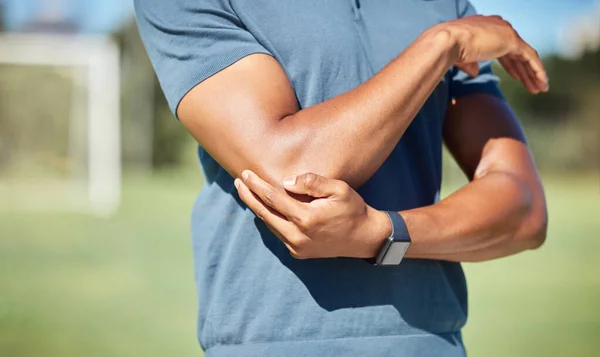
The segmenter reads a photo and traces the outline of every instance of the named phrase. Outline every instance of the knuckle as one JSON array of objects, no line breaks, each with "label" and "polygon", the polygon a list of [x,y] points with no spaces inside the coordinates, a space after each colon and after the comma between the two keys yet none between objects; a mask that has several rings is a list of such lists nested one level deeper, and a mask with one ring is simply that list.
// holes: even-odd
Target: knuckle
[{"label": "knuckle", "polygon": [[295,259],[300,260],[304,260],[308,258],[304,256],[295,251],[290,251],[291,256]]},{"label": "knuckle", "polygon": [[277,193],[274,191],[269,191],[265,194],[264,199],[264,201],[267,205],[272,206],[274,205],[277,199]]},{"label": "knuckle", "polygon": [[300,253],[306,250],[308,243],[307,239],[303,237],[299,236],[295,237],[291,237],[290,242],[293,246],[294,250]]},{"label": "knuckle", "polygon": [[290,219],[296,226],[300,227],[302,220],[302,216],[298,214],[293,214],[295,215],[290,215]]},{"label": "knuckle", "polygon": [[307,231],[311,230],[315,222],[315,218],[313,214],[309,212],[306,212],[306,213],[299,217],[298,218],[298,225],[302,230]]},{"label": "knuckle", "polygon": [[290,254],[293,258],[299,259],[299,255],[295,248],[295,247],[291,241],[288,241],[288,243],[284,243]]},{"label": "knuckle", "polygon": [[294,241],[290,241],[291,247],[290,252],[292,252],[294,256],[298,259],[304,259],[309,257],[308,250],[309,252],[309,242],[305,239],[298,239]]},{"label": "knuckle", "polygon": [[346,183],[342,181],[338,181],[336,185],[336,188],[340,196],[347,196],[351,193],[351,189],[349,185]]},{"label": "knuckle", "polygon": [[262,207],[260,207],[256,209],[255,212],[256,216],[263,221],[266,214],[266,209]]},{"label": "knuckle", "polygon": [[497,15],[492,15],[488,18],[494,22],[498,22],[498,24],[503,24],[505,21],[503,17],[499,15],[495,14]]},{"label": "knuckle", "polygon": [[303,216],[301,216],[297,218],[297,222],[296,223],[300,229],[304,231],[308,230],[309,226],[307,219]]},{"label": "knuckle", "polygon": [[516,30],[512,29],[511,30],[509,36],[509,40],[511,45],[514,47],[513,50],[518,49],[521,51],[525,48],[524,45],[526,45]]},{"label": "knuckle", "polygon": [[298,254],[300,245],[301,245],[299,240],[293,237],[288,237],[287,239],[287,243],[288,249],[296,254]]},{"label": "knuckle", "polygon": [[316,174],[312,173],[309,173],[305,174],[303,179],[304,181],[304,185],[307,190],[310,191],[316,187],[317,179],[318,178]]}]

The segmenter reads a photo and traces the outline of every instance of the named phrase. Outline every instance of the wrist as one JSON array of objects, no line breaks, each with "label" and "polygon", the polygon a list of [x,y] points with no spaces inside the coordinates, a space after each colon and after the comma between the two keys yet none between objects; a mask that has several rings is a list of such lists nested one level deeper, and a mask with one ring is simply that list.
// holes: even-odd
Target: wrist
[{"label": "wrist", "polygon": [[421,36],[426,41],[430,41],[435,48],[438,48],[446,55],[448,67],[452,66],[460,59],[460,37],[458,33],[451,24],[446,22],[434,26],[426,30]]},{"label": "wrist", "polygon": [[369,206],[367,208],[367,213],[366,226],[364,238],[364,248],[359,257],[357,258],[371,258],[376,257],[384,243],[391,235],[392,231],[392,228],[390,220],[388,216],[385,212],[377,210]]}]

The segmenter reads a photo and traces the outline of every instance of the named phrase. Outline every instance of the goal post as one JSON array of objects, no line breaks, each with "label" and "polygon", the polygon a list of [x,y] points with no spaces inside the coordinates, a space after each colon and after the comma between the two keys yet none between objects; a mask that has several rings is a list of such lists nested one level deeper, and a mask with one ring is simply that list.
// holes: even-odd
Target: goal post
[{"label": "goal post", "polygon": [[[73,79],[84,83],[87,90],[85,96],[73,96],[69,124],[69,155],[77,155],[77,143],[85,143],[86,178],[81,182],[67,181],[62,184],[75,186],[83,183],[85,187],[85,203],[70,206],[52,203],[52,210],[80,210],[87,208],[94,214],[109,215],[115,211],[120,201],[121,192],[120,83],[120,55],[119,48],[109,36],[98,36],[32,34],[10,34],[0,36],[0,65],[38,66],[55,67],[68,67],[78,69]],[[87,133],[86,138],[73,138],[80,130],[83,125]],[[28,208],[44,209],[33,204]],[[80,118],[83,113],[86,118]]]}]

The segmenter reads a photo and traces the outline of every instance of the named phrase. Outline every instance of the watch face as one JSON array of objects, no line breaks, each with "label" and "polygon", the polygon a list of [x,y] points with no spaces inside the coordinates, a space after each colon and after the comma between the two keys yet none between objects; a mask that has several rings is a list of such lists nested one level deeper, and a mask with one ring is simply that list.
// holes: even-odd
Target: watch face
[{"label": "watch face", "polygon": [[399,265],[402,260],[406,252],[410,245],[410,242],[393,242],[388,249],[381,263],[383,265]]}]

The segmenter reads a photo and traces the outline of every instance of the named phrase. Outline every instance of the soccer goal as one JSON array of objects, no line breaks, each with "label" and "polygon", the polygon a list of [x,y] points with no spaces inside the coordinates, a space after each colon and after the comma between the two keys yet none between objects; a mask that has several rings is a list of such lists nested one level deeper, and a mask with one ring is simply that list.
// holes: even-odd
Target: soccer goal
[{"label": "soccer goal", "polygon": [[[89,212],[100,215],[109,215],[119,206],[121,191],[120,84],[120,50],[109,37],[99,36],[29,34],[0,35],[0,68],[6,76],[13,76],[11,84],[1,87],[0,98],[0,209],[13,211],[32,210]],[[44,76],[31,74],[44,72]],[[18,90],[20,94],[10,93]]]}]

